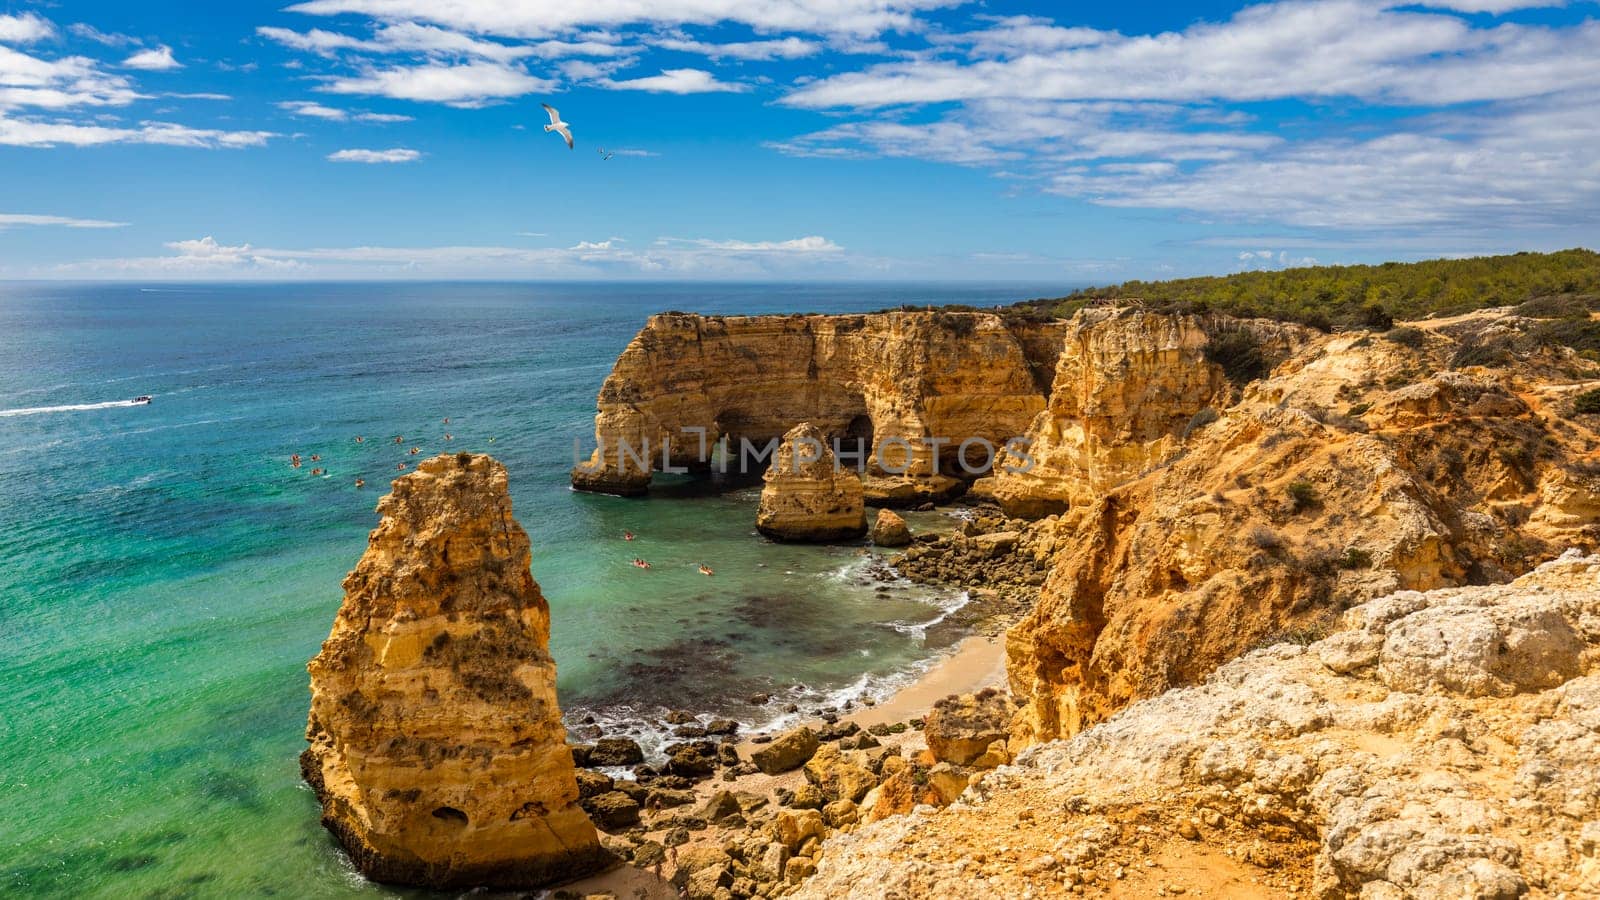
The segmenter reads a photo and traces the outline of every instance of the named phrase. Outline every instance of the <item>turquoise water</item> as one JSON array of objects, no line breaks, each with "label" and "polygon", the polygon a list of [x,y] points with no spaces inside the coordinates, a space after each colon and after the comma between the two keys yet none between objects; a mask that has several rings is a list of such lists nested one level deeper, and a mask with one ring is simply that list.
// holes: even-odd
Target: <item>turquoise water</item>
[{"label": "turquoise water", "polygon": [[[770,725],[771,709],[746,707],[742,698],[762,690],[810,707],[890,687],[950,640],[924,627],[960,598],[878,580],[862,548],[776,547],[753,534],[754,492],[709,495],[684,484],[642,501],[576,494],[566,488],[575,437],[590,440],[595,393],[614,359],[650,312],[671,308],[704,312],[863,311],[904,303],[995,303],[1052,292],[1050,288],[942,289],[917,286],[455,285],[133,286],[0,285],[0,799],[0,892],[39,896],[172,897],[393,895],[354,876],[317,824],[317,809],[296,770],[308,698],[304,665],[326,635],[341,596],[339,582],[363,550],[375,503],[410,449],[491,451],[508,466],[516,514],[534,541],[533,571],[551,602],[562,703],[580,736],[587,720],[653,737],[641,721],[668,705]],[[103,405],[154,394],[151,406]],[[653,562],[649,572],[628,565],[636,554]]]}]

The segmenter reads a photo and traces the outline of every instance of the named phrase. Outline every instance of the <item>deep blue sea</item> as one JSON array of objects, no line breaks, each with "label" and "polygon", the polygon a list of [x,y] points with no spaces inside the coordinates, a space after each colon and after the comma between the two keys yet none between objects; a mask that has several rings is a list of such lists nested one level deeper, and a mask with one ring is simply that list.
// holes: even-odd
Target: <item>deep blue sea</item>
[{"label": "deep blue sea", "polygon": [[[491,452],[508,466],[516,515],[534,541],[533,572],[551,603],[561,702],[581,738],[584,719],[654,737],[641,723],[672,705],[770,726],[772,712],[744,705],[751,692],[768,691],[809,708],[892,687],[950,643],[926,628],[962,598],[898,583],[878,593],[868,549],[775,546],[753,533],[754,491],[713,494],[685,486],[635,501],[570,492],[574,439],[590,443],[596,392],[616,357],[651,312],[671,309],[718,313],[867,311],[906,303],[986,305],[1066,292],[1072,285],[984,288],[917,285],[533,284],[0,285],[0,841],[0,896],[188,897],[394,895],[355,876],[319,826],[316,803],[297,775],[308,697],[305,664],[325,636],[396,464],[447,450]],[[628,565],[636,555],[652,561],[648,572]]]}]

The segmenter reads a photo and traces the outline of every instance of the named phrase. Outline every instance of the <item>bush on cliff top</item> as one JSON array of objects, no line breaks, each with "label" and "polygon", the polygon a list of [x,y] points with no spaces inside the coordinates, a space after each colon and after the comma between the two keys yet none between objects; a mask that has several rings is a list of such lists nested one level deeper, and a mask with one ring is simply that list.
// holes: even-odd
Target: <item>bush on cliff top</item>
[{"label": "bush on cliff top", "polygon": [[1045,310],[1065,318],[1096,299],[1141,299],[1151,309],[1170,312],[1219,312],[1242,317],[1265,317],[1322,327],[1360,328],[1387,331],[1395,321],[1496,306],[1521,305],[1520,313],[1532,317],[1571,318],[1577,309],[1590,307],[1600,298],[1600,254],[1584,248],[1548,253],[1525,253],[1503,256],[1355,266],[1322,266],[1152,282],[1132,281],[1109,287],[1087,288],[1062,297],[1027,301],[1017,306]]}]

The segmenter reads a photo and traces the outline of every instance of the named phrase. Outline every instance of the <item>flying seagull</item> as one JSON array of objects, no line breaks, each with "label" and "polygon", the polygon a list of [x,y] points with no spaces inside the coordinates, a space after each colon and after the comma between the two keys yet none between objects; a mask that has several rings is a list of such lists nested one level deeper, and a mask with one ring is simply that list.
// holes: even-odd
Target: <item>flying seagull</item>
[{"label": "flying seagull", "polygon": [[606,151],[603,147],[597,149],[598,154],[600,155],[603,161],[613,159],[614,153]]},{"label": "flying seagull", "polygon": [[562,121],[559,112],[547,103],[541,104],[550,117],[551,123],[543,127],[546,133],[555,132],[563,136],[570,150],[575,146],[569,124]]}]

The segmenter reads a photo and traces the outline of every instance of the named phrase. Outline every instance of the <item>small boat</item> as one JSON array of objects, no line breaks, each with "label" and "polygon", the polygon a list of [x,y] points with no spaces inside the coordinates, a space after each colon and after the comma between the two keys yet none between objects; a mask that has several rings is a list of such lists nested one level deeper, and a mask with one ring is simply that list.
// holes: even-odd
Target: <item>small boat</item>
[{"label": "small boat", "polygon": [[132,399],[134,400],[130,401],[135,404],[144,405],[150,404],[153,400],[152,396],[146,395],[142,395]]}]

